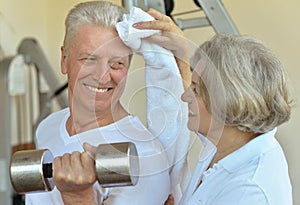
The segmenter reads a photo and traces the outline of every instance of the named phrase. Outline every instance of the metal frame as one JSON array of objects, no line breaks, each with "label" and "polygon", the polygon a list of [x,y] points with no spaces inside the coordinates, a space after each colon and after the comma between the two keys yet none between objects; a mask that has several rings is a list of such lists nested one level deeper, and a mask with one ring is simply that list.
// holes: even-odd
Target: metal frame
[{"label": "metal frame", "polygon": [[[27,38],[23,40],[18,48],[18,53],[24,55],[25,62],[30,65],[30,64],[34,64],[37,69],[38,73],[39,71],[44,76],[47,83],[50,88],[50,93],[52,94],[56,92],[61,86],[61,84],[55,74],[43,51],[38,43],[35,39],[29,38]],[[68,106],[67,96],[62,94],[57,96],[57,99],[59,104],[61,108],[64,108]],[[44,101],[41,102],[44,103]]]},{"label": "metal frame", "polygon": [[[201,8],[204,12],[206,16],[204,17],[185,19],[175,19],[175,21],[180,28],[184,30],[188,29],[201,27],[212,26],[216,33],[227,33],[239,35],[239,33],[228,13],[224,7],[223,3],[219,0],[197,0]],[[123,6],[128,9],[134,6],[142,8],[143,10],[147,10],[149,8],[155,8],[165,14],[164,1],[162,0],[155,0],[150,4],[151,0],[123,0]]]},{"label": "metal frame", "polygon": [[211,26],[213,27],[216,33],[227,33],[239,35],[239,33],[237,29],[225,8],[221,0],[197,0],[199,3],[206,16],[206,17],[197,18],[184,20],[180,19],[177,20],[178,26],[182,29],[194,28],[198,27]]},{"label": "metal frame", "polygon": [[11,117],[10,113],[11,109],[11,99],[8,92],[8,75],[9,65],[13,58],[6,58],[0,62],[0,93],[2,94],[2,98],[0,101],[0,109],[1,113],[0,118],[0,135],[1,139],[0,160],[1,164],[0,167],[1,171],[0,172],[2,177],[0,183],[0,199],[1,203],[9,205],[12,204],[12,191],[10,183],[9,174],[9,167],[11,155],[11,128],[12,130],[11,123]]},{"label": "metal frame", "polygon": [[[9,174],[9,169],[12,150],[12,143],[11,139],[12,133],[12,129],[20,129],[20,123],[18,120],[12,125],[12,113],[11,113],[13,106],[12,96],[10,96],[8,86],[8,76],[10,65],[15,57],[15,56],[0,59],[0,92],[2,95],[2,100],[0,100],[0,109],[1,113],[0,118],[0,137],[1,141],[0,156],[0,176],[5,176],[0,181],[0,202],[8,205],[12,204],[13,192],[10,181]],[[33,65],[37,72],[42,74],[48,85],[50,90],[49,92],[38,92],[38,100],[40,104],[40,113],[41,117],[45,117],[48,114],[50,114],[51,109],[47,109],[45,114],[45,109],[49,103],[51,96],[56,93],[58,89],[61,89],[61,84],[55,74],[37,41],[33,39],[24,39],[18,47],[18,54],[22,55],[27,65],[28,63],[28,68]],[[67,107],[68,105],[66,91],[56,96],[58,103],[61,108]],[[34,133],[35,125],[31,117],[29,123],[26,123],[26,129],[32,129],[32,133]],[[26,92],[32,92],[30,85],[29,88]],[[24,110],[16,110],[22,114]],[[40,82],[38,77],[38,87]],[[26,104],[27,102],[21,102]],[[24,143],[23,141],[18,143]]]}]

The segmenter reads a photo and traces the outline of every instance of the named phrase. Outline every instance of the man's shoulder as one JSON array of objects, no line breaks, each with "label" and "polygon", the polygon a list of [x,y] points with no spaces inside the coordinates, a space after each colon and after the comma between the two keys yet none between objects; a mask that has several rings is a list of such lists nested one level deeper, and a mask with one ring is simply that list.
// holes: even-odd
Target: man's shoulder
[{"label": "man's shoulder", "polygon": [[36,135],[39,135],[39,133],[50,132],[53,128],[55,129],[59,129],[62,122],[63,123],[69,115],[69,109],[67,108],[60,110],[52,113],[42,120],[39,124],[36,130]]},{"label": "man's shoulder", "polygon": [[39,126],[50,123],[50,124],[53,123],[57,123],[62,120],[67,116],[69,116],[69,108],[67,108],[57,111],[54,112],[50,114],[45,118],[43,119],[39,125]]}]

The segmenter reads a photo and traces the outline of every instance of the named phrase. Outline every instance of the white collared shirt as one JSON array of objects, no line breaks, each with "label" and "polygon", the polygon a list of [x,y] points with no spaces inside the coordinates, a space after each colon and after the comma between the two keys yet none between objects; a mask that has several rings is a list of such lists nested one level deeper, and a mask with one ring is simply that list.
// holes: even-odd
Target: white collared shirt
[{"label": "white collared shirt", "polygon": [[[217,163],[214,164],[212,168],[207,169],[216,149],[212,146],[207,146],[207,142],[204,143],[204,149],[205,153],[211,153],[205,157],[209,162],[200,160],[191,179],[195,180],[192,184],[198,184],[199,180],[202,180],[201,184],[195,191],[195,186],[189,186],[185,193],[188,197],[183,197],[182,205],[196,205],[200,204],[211,205],[273,205],[292,205],[292,189],[288,173],[288,167],[286,159],[280,145],[274,136],[276,132],[276,128],[271,131],[261,135],[252,140],[242,147],[224,158]],[[197,180],[193,178],[195,175],[199,176]],[[203,136],[200,136],[200,137],[203,142]]]}]

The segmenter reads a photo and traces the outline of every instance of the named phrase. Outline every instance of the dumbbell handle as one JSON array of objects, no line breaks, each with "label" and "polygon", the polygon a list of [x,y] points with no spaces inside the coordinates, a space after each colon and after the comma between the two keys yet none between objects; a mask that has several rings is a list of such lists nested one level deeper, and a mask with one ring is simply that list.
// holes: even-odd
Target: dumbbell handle
[{"label": "dumbbell handle", "polygon": [[53,177],[52,168],[52,163],[47,163],[42,165],[43,175],[45,178],[51,178]]}]

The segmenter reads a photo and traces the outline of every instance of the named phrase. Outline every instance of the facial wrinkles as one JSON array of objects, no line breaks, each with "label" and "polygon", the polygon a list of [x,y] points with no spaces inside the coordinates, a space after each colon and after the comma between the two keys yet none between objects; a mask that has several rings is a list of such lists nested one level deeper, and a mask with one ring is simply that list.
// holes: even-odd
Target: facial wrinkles
[{"label": "facial wrinkles", "polygon": [[124,77],[127,73],[129,62],[128,58],[129,50],[117,37],[117,33],[113,30],[91,26],[84,26],[78,30],[76,41],[71,48],[74,52],[73,57],[75,57],[76,64],[75,64],[77,71],[71,74],[73,79],[75,78],[84,82],[90,90],[101,93],[107,91],[108,87],[115,87]]},{"label": "facial wrinkles", "polygon": [[113,73],[117,75],[127,72],[129,65],[129,59],[128,52],[126,52],[126,54],[118,49],[113,52],[109,52],[102,49],[102,48],[94,52],[84,52],[80,54],[78,58],[82,66],[87,70],[91,69],[92,70],[91,74],[95,74],[94,78],[95,77],[97,77],[100,81],[104,81],[101,79],[108,76],[106,74]]},{"label": "facial wrinkles", "polygon": [[125,77],[122,75],[126,75],[128,68],[129,63],[127,58],[111,57],[101,56],[96,54],[92,54],[84,53],[85,54],[81,54],[78,60],[80,67],[80,76],[82,77],[86,77],[90,76],[92,82],[94,82],[93,84],[99,83],[105,85],[108,83],[113,83],[115,81],[120,81],[119,77],[120,78],[121,78]]}]

